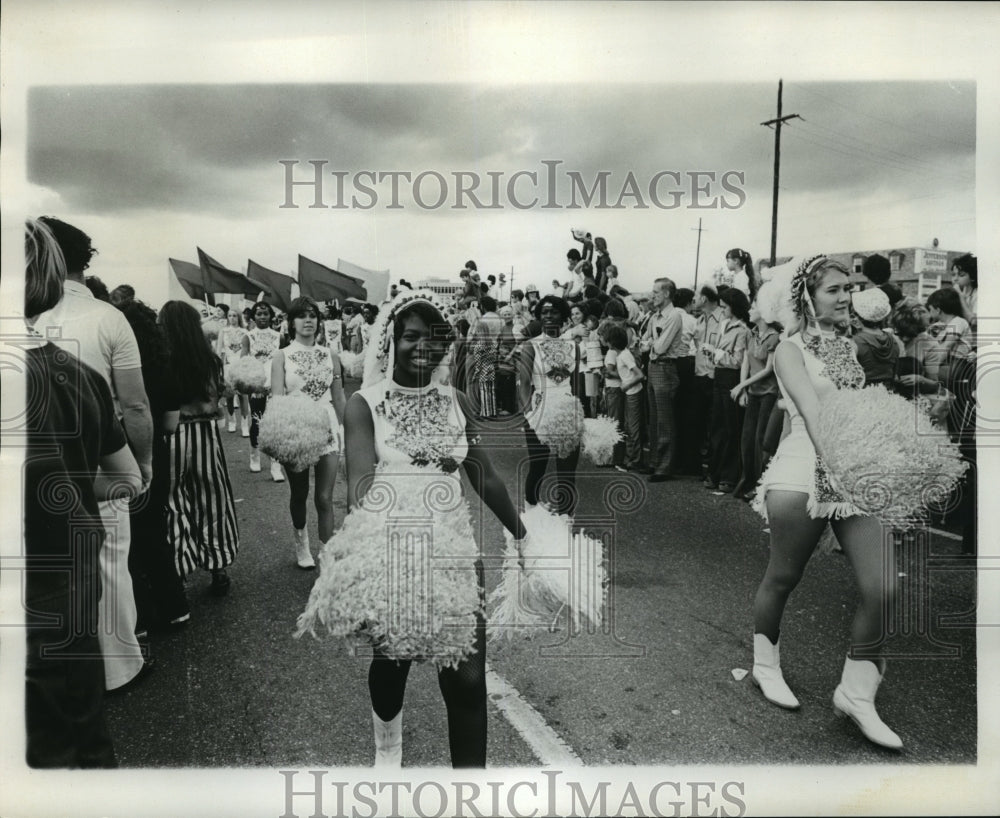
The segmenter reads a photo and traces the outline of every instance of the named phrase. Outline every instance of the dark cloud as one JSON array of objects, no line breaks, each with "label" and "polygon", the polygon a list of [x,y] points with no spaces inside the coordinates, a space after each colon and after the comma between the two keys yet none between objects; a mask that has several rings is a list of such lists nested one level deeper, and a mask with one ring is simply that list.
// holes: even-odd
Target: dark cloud
[{"label": "dark cloud", "polygon": [[[771,186],[773,133],[759,124],[774,115],[775,85],[649,84],[621,85],[470,86],[466,85],[285,85],[41,87],[29,94],[29,180],[57,191],[72,207],[97,212],[120,212],[143,208],[227,214],[274,202],[283,177],[278,159],[328,159],[332,168],[347,170],[501,170],[539,169],[542,159],[559,159],[591,180],[602,170],[611,171],[617,186],[631,169],[642,180],[661,170],[743,170],[747,189],[765,193]],[[975,148],[975,87],[970,83],[787,83],[784,112],[801,114],[783,133],[782,185],[795,191],[897,189],[905,194],[930,185],[971,183]]]}]

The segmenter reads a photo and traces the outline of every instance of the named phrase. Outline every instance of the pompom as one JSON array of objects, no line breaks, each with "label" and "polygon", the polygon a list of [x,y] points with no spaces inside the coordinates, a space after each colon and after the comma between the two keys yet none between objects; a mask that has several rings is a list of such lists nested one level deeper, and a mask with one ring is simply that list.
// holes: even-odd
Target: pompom
[{"label": "pompom", "polygon": [[553,514],[540,505],[525,510],[521,518],[529,535],[522,543],[523,570],[519,564],[516,543],[508,532],[500,583],[489,596],[493,609],[489,622],[490,638],[530,636],[540,627],[552,628],[564,608],[569,612],[574,630],[579,631],[584,619],[596,628],[602,624],[607,582],[603,545],[600,540],[588,536],[582,531],[575,531],[569,516]]},{"label": "pompom", "polygon": [[220,325],[215,319],[211,319],[202,323],[202,330],[206,338],[210,342],[215,342],[218,338],[220,331]]},{"label": "pompom", "polygon": [[915,527],[926,515],[928,506],[938,504],[948,496],[969,465],[961,459],[958,447],[932,421],[921,407],[877,385],[858,390],[841,389],[823,400],[819,420],[820,447],[835,488],[853,505],[877,517],[886,525],[901,529]]},{"label": "pompom", "polygon": [[226,385],[236,391],[244,394],[263,393],[266,389],[266,372],[263,364],[252,356],[246,356],[237,359],[227,367],[226,378]]},{"label": "pompom", "polygon": [[761,271],[763,282],[756,295],[756,303],[764,321],[768,323],[780,323],[786,332],[799,323],[795,313],[792,295],[792,281],[801,262],[800,258],[795,258],[788,262],[771,268],[766,268]]},{"label": "pompom", "polygon": [[439,667],[453,667],[474,652],[476,616],[484,611],[475,565],[478,556],[467,504],[462,496],[460,481],[433,468],[413,467],[402,473],[379,473],[359,506],[348,513],[341,528],[324,546],[320,555],[320,575],[313,588],[306,608],[298,619],[296,637],[322,629],[332,635],[375,646],[381,652],[396,660],[427,660]]},{"label": "pompom", "polygon": [[348,351],[344,351],[338,354],[343,370],[344,376],[354,379],[361,379],[363,373],[364,361],[364,355]]},{"label": "pompom", "polygon": [[582,452],[587,456],[597,465],[607,465],[611,462],[615,445],[622,441],[622,437],[617,420],[604,416],[593,418],[584,418],[583,423],[583,431],[581,444]]},{"label": "pompom", "polygon": [[552,449],[559,458],[566,458],[579,447],[582,434],[584,414],[579,400],[572,395],[561,392],[548,392],[541,395],[541,403],[534,416],[534,430],[541,443]]},{"label": "pompom", "polygon": [[260,422],[259,447],[266,454],[294,471],[301,471],[316,463],[333,440],[329,413],[322,403],[301,395],[272,397]]}]

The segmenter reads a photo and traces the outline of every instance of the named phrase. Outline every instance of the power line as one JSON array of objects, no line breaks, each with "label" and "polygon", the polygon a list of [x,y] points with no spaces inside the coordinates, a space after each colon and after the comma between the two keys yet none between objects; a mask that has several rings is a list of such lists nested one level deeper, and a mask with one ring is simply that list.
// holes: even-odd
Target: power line
[{"label": "power line", "polygon": [[937,134],[933,134],[908,126],[904,129],[900,124],[881,117],[876,116],[858,108],[853,108],[844,104],[833,98],[800,84],[793,83],[793,86],[815,96],[826,100],[850,112],[857,113],[876,121],[881,122],[909,134],[917,133],[934,140],[941,144],[947,144],[959,147],[968,147],[953,140],[946,139]]},{"label": "power line", "polygon": [[[975,189],[975,185],[969,185],[938,193],[924,194],[918,196],[896,197],[864,202],[864,209],[874,208],[883,205],[890,205],[926,199],[944,198],[962,191]],[[855,203],[835,208],[827,208],[793,213],[789,218],[793,220],[802,219],[814,219],[818,215],[844,212],[852,210],[859,211],[859,205]]]}]

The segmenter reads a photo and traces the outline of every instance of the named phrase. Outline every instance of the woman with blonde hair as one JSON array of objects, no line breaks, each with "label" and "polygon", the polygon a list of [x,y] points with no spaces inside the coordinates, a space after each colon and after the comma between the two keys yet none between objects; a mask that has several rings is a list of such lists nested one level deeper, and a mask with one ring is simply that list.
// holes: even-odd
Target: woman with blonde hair
[{"label": "woman with blonde hair", "polygon": [[800,704],[783,678],[779,657],[779,638],[785,606],[829,522],[848,559],[856,579],[860,601],[851,626],[850,647],[833,700],[836,713],[851,717],[870,741],[890,749],[902,749],[901,739],[882,721],[874,707],[875,693],[884,676],[885,662],[879,657],[886,630],[885,614],[892,609],[896,578],[893,539],[886,536],[878,519],[863,513],[838,491],[825,467],[818,425],[821,402],[839,389],[858,389],[864,385],[864,373],[856,357],[854,345],[836,329],[848,320],[851,288],[848,270],[822,255],[806,259],[787,280],[772,278],[767,286],[783,287],[792,314],[781,320],[791,331],[774,352],[775,375],[790,418],[790,433],[783,439],[760,484],[754,506],[769,521],[771,546],[767,569],[754,599],[754,650],[753,679],[769,702],[794,710]]}]

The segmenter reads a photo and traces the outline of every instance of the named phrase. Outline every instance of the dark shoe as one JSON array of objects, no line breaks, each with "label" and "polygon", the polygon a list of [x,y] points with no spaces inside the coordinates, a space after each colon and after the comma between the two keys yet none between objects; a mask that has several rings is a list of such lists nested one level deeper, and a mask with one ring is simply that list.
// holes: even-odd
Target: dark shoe
[{"label": "dark shoe", "polygon": [[225,569],[212,570],[212,581],[210,590],[213,595],[220,597],[227,595],[230,589],[231,581]]},{"label": "dark shoe", "polygon": [[732,483],[727,483],[723,482],[718,484],[718,490],[724,493],[732,493],[734,488]]},{"label": "dark shoe", "polygon": [[145,659],[141,668],[137,675],[130,680],[125,684],[111,690],[106,691],[106,695],[113,696],[126,693],[138,685],[152,673],[155,668],[155,659],[149,657]]},{"label": "dark shoe", "polygon": [[652,483],[665,482],[673,479],[673,475],[666,473],[654,473],[648,477],[648,481]]},{"label": "dark shoe", "polygon": [[710,490],[718,490],[719,485],[710,478],[706,478],[703,482],[703,487]]},{"label": "dark shoe", "polygon": [[641,474],[646,475],[650,475],[654,473],[654,469],[649,466],[641,466],[636,470]]}]

